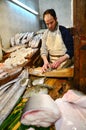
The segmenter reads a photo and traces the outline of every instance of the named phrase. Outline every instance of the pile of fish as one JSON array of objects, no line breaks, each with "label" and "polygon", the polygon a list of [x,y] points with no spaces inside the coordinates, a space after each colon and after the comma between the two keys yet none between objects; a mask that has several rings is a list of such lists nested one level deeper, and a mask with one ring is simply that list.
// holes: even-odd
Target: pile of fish
[{"label": "pile of fish", "polygon": [[16,36],[11,37],[10,42],[12,47],[13,46],[21,44],[24,44],[28,42],[29,42],[29,40],[33,38],[34,34],[34,32],[29,33],[27,32],[25,33],[18,33],[14,35]]},{"label": "pile of fish", "polygon": [[3,64],[6,66],[8,67],[6,68],[13,68],[13,67],[21,65],[29,61],[28,60],[26,57],[29,57],[34,54],[37,50],[38,49],[33,49],[28,47],[28,48],[23,47],[21,48],[20,48],[10,54],[10,57],[9,57],[5,60]]},{"label": "pile of fish", "polygon": [[14,35],[16,36],[12,37],[11,36],[10,43],[10,44],[12,47],[16,45],[20,45],[21,44],[22,45],[27,44],[29,47],[36,48],[39,46],[40,40],[42,36],[42,34],[37,34],[34,32],[28,32],[24,33],[18,33]]},{"label": "pile of fish", "polygon": [[0,87],[0,124],[4,121],[9,114],[10,113],[17,102],[18,100],[24,92],[28,84],[28,79],[29,81],[28,76],[28,71],[29,70],[26,69],[22,70],[22,71],[18,77],[13,80],[12,80],[9,82],[1,86]]},{"label": "pile of fish", "polygon": [[20,33],[14,34],[16,35],[12,37],[10,41],[10,48],[6,49],[2,47],[2,49],[4,52],[4,54],[9,54],[9,58],[8,56],[7,58],[4,62],[5,66],[8,66],[6,67],[10,68],[21,65],[29,63],[28,62],[28,58],[32,58],[30,57],[34,55],[34,52],[35,54],[40,47],[41,45],[42,32],[40,35],[40,33],[38,34],[34,32],[27,32],[25,33]]}]

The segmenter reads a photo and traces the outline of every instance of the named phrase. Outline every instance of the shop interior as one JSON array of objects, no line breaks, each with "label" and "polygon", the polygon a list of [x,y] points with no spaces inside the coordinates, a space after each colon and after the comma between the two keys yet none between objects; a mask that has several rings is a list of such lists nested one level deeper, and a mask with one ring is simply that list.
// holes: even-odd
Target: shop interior
[{"label": "shop interior", "polygon": [[[47,0],[0,0],[0,130],[74,130],[85,130],[86,126],[86,62],[85,58],[86,54],[86,0],[53,0],[55,1],[50,0],[46,1]],[[56,12],[58,20],[60,24],[65,26],[69,31],[73,38],[74,44],[74,65],[70,68],[64,68],[64,69],[48,71],[44,73],[41,73],[41,70],[43,63],[42,59],[40,55],[40,50],[42,42],[42,37],[44,33],[47,28],[43,20],[43,12],[49,8],[54,8]]]}]

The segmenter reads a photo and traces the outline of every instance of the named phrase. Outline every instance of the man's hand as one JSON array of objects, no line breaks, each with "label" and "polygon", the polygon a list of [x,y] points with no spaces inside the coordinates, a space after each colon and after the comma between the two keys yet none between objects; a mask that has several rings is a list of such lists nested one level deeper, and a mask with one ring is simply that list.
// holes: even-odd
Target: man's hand
[{"label": "man's hand", "polygon": [[44,62],[44,65],[42,67],[42,73],[46,72],[49,68],[51,68],[50,64],[46,56],[47,55],[42,55],[42,58]]},{"label": "man's hand", "polygon": [[69,57],[66,53],[65,55],[61,57],[57,60],[51,64],[51,68],[54,69],[58,68],[61,64],[62,63],[68,59]]},{"label": "man's hand", "polygon": [[62,62],[61,61],[59,58],[58,60],[51,64],[51,68],[54,69],[58,68]]},{"label": "man's hand", "polygon": [[44,63],[44,65],[42,67],[42,73],[46,72],[50,67],[51,69],[51,64],[50,66],[49,62],[48,62]]}]

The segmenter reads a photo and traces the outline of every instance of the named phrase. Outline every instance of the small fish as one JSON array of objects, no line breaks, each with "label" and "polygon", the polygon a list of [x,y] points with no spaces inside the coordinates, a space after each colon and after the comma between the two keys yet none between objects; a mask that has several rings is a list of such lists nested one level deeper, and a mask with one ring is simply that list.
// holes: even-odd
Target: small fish
[{"label": "small fish", "polygon": [[7,77],[8,73],[7,72],[3,72],[1,73],[0,74],[0,79],[4,77]]},{"label": "small fish", "polygon": [[32,83],[33,86],[38,85],[40,85],[44,83],[45,79],[45,77],[41,78],[39,78],[34,80]]}]

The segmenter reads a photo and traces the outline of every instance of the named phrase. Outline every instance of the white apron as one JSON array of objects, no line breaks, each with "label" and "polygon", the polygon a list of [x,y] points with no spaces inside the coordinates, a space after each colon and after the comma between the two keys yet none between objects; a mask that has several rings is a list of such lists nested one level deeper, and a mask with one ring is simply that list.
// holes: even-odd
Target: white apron
[{"label": "white apron", "polygon": [[[49,32],[47,38],[46,45],[48,49],[50,61],[52,63],[65,54],[67,49],[66,48],[66,47],[62,39],[61,33],[58,29],[56,32]],[[62,63],[60,67],[61,68],[66,62],[66,61]]]}]

